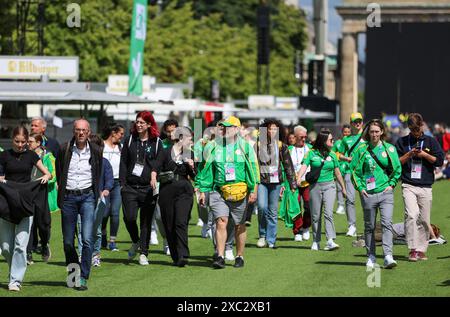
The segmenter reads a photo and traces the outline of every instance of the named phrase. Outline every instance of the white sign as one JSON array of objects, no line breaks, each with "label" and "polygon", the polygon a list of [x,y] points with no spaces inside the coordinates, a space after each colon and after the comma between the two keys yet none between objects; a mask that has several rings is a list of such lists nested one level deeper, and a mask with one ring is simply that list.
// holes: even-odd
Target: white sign
[{"label": "white sign", "polygon": [[250,95],[248,98],[248,107],[250,110],[263,109],[274,109],[275,107],[275,96],[267,95]]},{"label": "white sign", "polygon": [[63,128],[63,119],[57,116],[54,116],[53,119],[53,125],[59,128]]},{"label": "white sign", "polygon": [[62,57],[28,56],[0,56],[0,79],[39,79],[44,75],[48,75],[50,80],[66,80],[77,81],[79,76],[79,57]]},{"label": "white sign", "polygon": [[[127,95],[128,91],[128,87],[129,75],[108,75],[108,85],[106,89],[107,93],[119,95]],[[156,79],[157,78],[145,75],[143,78],[143,93],[149,93],[151,85],[156,84]]]},{"label": "white sign", "polygon": [[294,97],[277,97],[276,100],[276,108],[279,109],[294,110],[298,109],[298,98]]}]

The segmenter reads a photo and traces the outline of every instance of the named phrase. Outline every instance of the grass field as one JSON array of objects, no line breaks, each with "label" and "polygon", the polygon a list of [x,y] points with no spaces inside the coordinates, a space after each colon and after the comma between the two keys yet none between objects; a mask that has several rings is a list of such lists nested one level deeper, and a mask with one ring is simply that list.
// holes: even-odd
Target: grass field
[{"label": "grass field", "polygon": [[[88,285],[90,290],[81,293],[66,287],[66,275],[59,213],[53,214],[51,248],[53,257],[49,263],[40,262],[40,255],[34,255],[35,264],[28,267],[21,293],[12,293],[7,290],[8,267],[3,258],[0,261],[0,297],[11,296],[40,296],[44,297],[65,296],[195,296],[218,297],[224,296],[269,297],[285,296],[289,297],[308,296],[450,296],[450,245],[430,246],[428,252],[429,261],[414,263],[407,262],[408,251],[406,246],[399,245],[394,246],[394,256],[398,263],[398,267],[392,270],[381,270],[380,287],[368,288],[366,281],[370,273],[365,268],[365,249],[352,247],[352,238],[345,236],[346,228],[346,215],[335,215],[335,223],[338,237],[337,242],[342,248],[333,252],[320,251],[315,253],[310,250],[311,242],[294,242],[291,230],[284,227],[284,223],[278,222],[278,250],[256,248],[257,234],[257,220],[255,215],[249,228],[245,258],[245,266],[242,270],[233,268],[231,263],[223,270],[215,270],[211,268],[212,242],[208,239],[203,239],[200,234],[201,228],[196,226],[197,213],[194,207],[189,228],[191,257],[189,265],[184,268],[173,267],[170,258],[162,253],[161,237],[159,246],[150,246],[150,266],[141,266],[135,261],[129,263],[126,250],[130,247],[130,239],[122,222],[120,227],[118,242],[119,252],[102,251],[102,267],[93,267]],[[440,181],[433,186],[433,197],[432,222],[439,225],[444,236],[450,239],[450,181]],[[403,204],[401,196],[400,185],[395,191],[395,203],[394,222],[401,222],[403,218]],[[363,232],[362,214],[359,199],[357,199],[357,225],[359,234]],[[382,265],[382,248],[377,246],[378,264]]]}]

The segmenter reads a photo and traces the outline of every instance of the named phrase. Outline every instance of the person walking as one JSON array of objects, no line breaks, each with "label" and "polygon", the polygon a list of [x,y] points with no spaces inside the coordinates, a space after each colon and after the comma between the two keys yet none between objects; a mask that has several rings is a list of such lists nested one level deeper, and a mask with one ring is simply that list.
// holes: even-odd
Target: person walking
[{"label": "person walking", "polygon": [[160,188],[159,199],[162,220],[172,259],[175,265],[179,267],[183,267],[188,263],[188,259],[190,255],[188,244],[188,224],[193,204],[194,189],[190,181],[195,178],[194,154],[191,150],[193,134],[190,128],[185,127],[177,128],[171,135],[172,145],[163,149],[159,152],[152,170],[151,181],[151,186],[155,191],[157,182],[157,175],[159,175]]},{"label": "person walking", "polygon": [[343,138],[341,148],[339,154],[339,160],[348,163],[344,168],[344,176],[347,194],[346,201],[346,209],[348,225],[348,229],[346,236],[355,237],[357,232],[356,223],[355,194],[355,190],[351,178],[351,174],[348,165],[352,160],[353,151],[359,147],[360,143],[366,142],[362,138],[363,128],[364,127],[362,113],[356,112],[351,114],[350,121],[352,135]]},{"label": "person walking", "polygon": [[[148,258],[148,252],[152,221],[157,199],[157,192],[152,189],[150,185],[150,179],[154,161],[159,150],[163,148],[162,142],[159,137],[159,133],[157,125],[152,114],[147,111],[142,111],[137,114],[135,123],[132,129],[132,133],[125,141],[121,153],[119,177],[121,185],[121,191],[124,219],[125,224],[131,238],[132,244],[128,252],[128,259],[131,260],[135,258],[139,249],[139,265],[149,265]],[[140,234],[137,224],[138,209],[140,218]]]},{"label": "person walking", "polygon": [[41,117],[36,116],[31,119],[31,133],[41,134],[42,138],[42,142],[41,146],[45,147],[47,151],[47,152],[51,152],[55,158],[57,157],[59,150],[59,144],[57,140],[53,138],[49,137],[45,134],[47,126],[47,123],[45,119]]},{"label": "person walking", "polygon": [[[299,173],[301,168],[303,159],[312,148],[310,144],[306,142],[307,138],[307,129],[302,126],[296,126],[294,129],[294,133],[296,137],[296,143],[291,152],[291,156],[296,174],[298,190],[298,200],[300,208],[303,209],[303,213],[298,217],[294,219],[293,229],[294,239],[296,241],[308,241],[310,237],[309,229],[311,225],[311,217],[309,199],[310,194],[309,193],[310,189],[309,184],[305,179],[304,175],[300,177]],[[309,167],[306,171],[307,173],[310,169]],[[303,205],[303,208],[300,207]],[[303,204],[301,204],[302,200]]]},{"label": "person walking", "polygon": [[333,145],[333,137],[330,130],[321,130],[312,148],[305,157],[299,173],[301,178],[304,175],[309,165],[312,170],[306,175],[306,179],[310,185],[310,206],[312,221],[313,243],[311,249],[315,251],[320,250],[322,206],[323,210],[327,243],[324,249],[326,251],[338,249],[339,245],[335,243],[336,233],[333,218],[333,210],[336,197],[336,190],[335,179],[339,182],[343,189],[344,196],[346,196],[346,191],[344,182],[339,169],[339,163],[335,154],[331,149]]},{"label": "person walking", "polygon": [[210,191],[209,200],[209,205],[217,226],[216,235],[218,257],[213,263],[213,267],[217,269],[225,268],[224,254],[227,237],[227,226],[229,217],[233,218],[235,225],[236,256],[234,267],[239,268],[244,267],[244,251],[246,238],[245,211],[248,203],[255,202],[257,198],[257,185],[259,181],[259,169],[255,152],[248,142],[239,137],[240,120],[234,116],[230,116],[220,123],[218,136],[216,136],[216,142],[208,144],[205,150],[208,154],[206,164],[196,178],[200,193],[199,200],[200,205],[205,205],[205,193]]},{"label": "person walking", "polygon": [[[340,139],[335,141],[332,149],[336,154],[338,158],[340,165],[340,170],[342,175],[345,175],[348,167],[348,162],[340,160],[340,155],[345,153],[345,148],[342,139]],[[337,182],[337,193],[338,207],[335,214],[345,214],[345,200],[342,194],[342,189]],[[342,133],[342,137],[343,138],[351,135],[351,126],[347,124],[344,124],[341,131]]]},{"label": "person walking", "polygon": [[60,148],[56,161],[56,171],[58,187],[58,205],[61,210],[63,241],[66,265],[69,265],[74,263],[80,265],[80,261],[77,254],[74,244],[74,240],[77,224],[79,214],[81,218],[82,236],[81,271],[79,285],[75,289],[82,291],[88,290],[87,283],[90,275],[92,255],[94,244],[94,232],[95,211],[96,203],[100,196],[99,181],[102,168],[102,153],[98,146],[89,142],[89,137],[91,133],[89,122],[85,119],[79,119],[74,121],[73,128],[73,136],[72,140],[66,143]]},{"label": "person walking", "polygon": [[281,185],[283,181],[281,167],[282,164],[289,183],[289,188],[285,188],[293,193],[297,190],[296,176],[289,150],[287,145],[279,140],[284,140],[284,126],[277,120],[268,118],[264,120],[260,127],[260,140],[256,145],[256,153],[258,153],[258,163],[260,167],[260,183],[258,187],[258,201],[259,239],[257,243],[257,247],[265,247],[266,245],[270,248],[275,248],[277,231],[278,207]]},{"label": "person walking", "polygon": [[396,150],[394,146],[384,141],[386,134],[386,130],[381,120],[376,119],[370,121],[367,125],[368,128],[364,134],[363,138],[367,143],[359,146],[354,152],[352,161],[350,167],[355,188],[360,194],[363,207],[365,228],[364,233],[368,260],[366,266],[373,269],[376,262],[375,230],[377,213],[379,210],[380,214],[382,231],[382,241],[384,257],[384,267],[389,269],[397,266],[397,262],[393,259],[393,226],[392,222],[394,207],[394,195],[393,191],[401,175],[401,164]]},{"label": "person walking", "polygon": [[[31,133],[28,138],[28,150],[35,152],[41,160],[43,164],[52,176],[51,180],[48,181],[48,203],[44,206],[36,206],[31,233],[35,230],[38,231],[41,243],[41,254],[43,262],[48,262],[51,256],[49,244],[51,233],[51,217],[50,212],[58,209],[57,204],[56,175],[55,167],[54,165],[55,159],[52,153],[46,151],[45,147],[42,146],[42,135],[35,133]],[[27,263],[32,265],[33,261],[32,255],[33,239],[34,239],[33,234],[30,234],[27,250]],[[32,180],[40,179],[43,175],[39,169],[35,166],[32,171],[31,176]]]},{"label": "person walking", "polygon": [[[0,218],[0,241],[1,253],[5,258],[9,268],[9,282],[8,287],[9,291],[20,291],[27,267],[27,247],[29,239],[31,227],[33,222],[33,216],[26,216],[14,222],[10,219]],[[12,139],[12,148],[0,153],[0,178],[1,182],[10,181],[20,183],[30,183],[33,167],[35,167],[44,175],[37,179],[41,184],[45,184],[52,179],[52,175],[43,164],[42,161],[36,153],[27,149],[27,144],[29,135],[27,129],[21,125],[13,130]]]},{"label": "person walking", "polygon": [[[112,123],[104,128],[103,135],[104,144],[103,153],[103,158],[107,159],[111,165],[113,172],[113,177],[114,181],[113,186],[108,197],[106,197],[107,207],[103,216],[102,225],[102,234],[101,245],[103,248],[107,248],[111,251],[119,251],[116,242],[120,220],[120,211],[122,204],[119,175],[121,154],[122,146],[121,142],[124,136],[124,127],[121,125],[116,123]],[[108,219],[110,221],[109,240],[109,244],[107,238],[107,229]]]},{"label": "person walking", "polygon": [[438,142],[432,137],[425,135],[423,130],[424,124],[423,117],[418,113],[410,113],[407,122],[410,134],[401,138],[397,141],[396,146],[402,167],[402,172],[401,176],[402,184],[402,192],[405,210],[405,224],[406,238],[409,250],[409,261],[415,262],[428,259],[426,255],[430,233],[429,234],[430,217],[432,202],[432,186],[434,182],[434,168],[442,166],[444,159],[444,153]]}]

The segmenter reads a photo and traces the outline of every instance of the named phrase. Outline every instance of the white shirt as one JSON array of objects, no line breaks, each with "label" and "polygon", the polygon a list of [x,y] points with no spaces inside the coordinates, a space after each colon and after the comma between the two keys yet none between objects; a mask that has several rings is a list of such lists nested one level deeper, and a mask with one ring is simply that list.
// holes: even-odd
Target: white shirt
[{"label": "white shirt", "polygon": [[118,179],[119,177],[120,161],[121,156],[121,152],[118,145],[115,145],[114,148],[110,147],[109,145],[105,143],[103,153],[103,157],[108,160],[112,167],[113,171],[113,175],[114,179]]},{"label": "white shirt", "polygon": [[[299,172],[302,165],[302,163],[301,165],[303,159],[310,149],[307,145],[302,146],[304,147],[298,147],[294,146],[290,151],[291,157],[296,174],[297,173]],[[304,175],[302,176],[301,181],[305,181],[305,177],[306,173],[310,170],[310,166],[308,168]]]},{"label": "white shirt", "polygon": [[92,186],[92,179],[91,166],[89,162],[91,155],[90,149],[88,144],[80,151],[76,146],[75,142],[72,148],[72,155],[71,160],[69,165],[67,183],[66,190],[79,190],[88,188]]}]

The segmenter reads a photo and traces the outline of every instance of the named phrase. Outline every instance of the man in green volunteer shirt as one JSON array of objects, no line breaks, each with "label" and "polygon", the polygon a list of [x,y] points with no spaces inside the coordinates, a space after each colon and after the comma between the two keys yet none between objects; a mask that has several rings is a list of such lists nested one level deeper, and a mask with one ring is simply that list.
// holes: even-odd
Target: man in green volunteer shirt
[{"label": "man in green volunteer shirt", "polygon": [[384,257],[384,268],[394,268],[397,264],[393,257],[393,235],[392,220],[394,205],[394,198],[393,189],[397,184],[402,172],[401,164],[396,149],[393,145],[383,141],[385,137],[385,129],[381,120],[372,120],[368,125],[368,131],[364,135],[364,139],[368,142],[359,146],[354,152],[352,161],[350,167],[355,187],[361,194],[361,199],[364,212],[364,220],[365,228],[364,233],[368,259],[366,264],[370,269],[374,268],[376,262],[375,245],[375,230],[377,210],[380,209],[382,232],[382,240]]},{"label": "man in green volunteer shirt", "polygon": [[163,126],[161,130],[161,136],[163,147],[163,148],[167,148],[171,145],[171,141],[170,137],[171,133],[173,133],[179,125],[178,126],[178,121],[174,119],[167,119],[163,124]]},{"label": "man in green volunteer shirt", "polygon": [[[245,211],[248,203],[256,202],[257,196],[257,185],[259,181],[259,169],[255,152],[248,142],[239,137],[240,120],[234,116],[230,116],[221,123],[215,141],[208,144],[205,149],[206,161],[203,168],[196,178],[196,183],[200,192],[199,201],[200,205],[205,205],[205,193],[210,191],[209,200],[209,206],[212,212],[217,227],[216,238],[218,256],[212,266],[219,269],[225,267],[224,251],[227,238],[227,227],[228,219],[231,215],[235,223],[236,255],[234,267],[242,267],[244,263],[243,257],[246,238]],[[233,185],[234,188],[247,188],[247,194],[241,200],[238,195],[233,199],[225,200],[226,194],[224,185]]]},{"label": "man in green volunteer shirt", "polygon": [[[352,160],[353,153],[359,145],[360,142],[366,142],[362,139],[363,125],[363,118],[361,113],[357,112],[351,114],[350,121],[352,135],[343,138],[341,148],[339,151],[339,160],[345,162],[350,163]],[[348,230],[346,234],[348,236],[356,236],[357,229],[356,228],[356,221],[355,198],[355,190],[352,183],[351,178],[351,170],[346,166],[344,172],[344,176],[347,192],[346,205],[346,209],[348,224]]]},{"label": "man in green volunteer shirt", "polygon": [[[340,167],[341,174],[342,174],[344,178],[345,172],[348,168],[348,162],[339,160],[339,156],[345,152],[345,149],[343,145],[342,139],[340,139],[335,141],[332,149],[336,154],[338,158]],[[336,211],[337,214],[345,214],[345,200],[342,194],[342,190],[339,184],[337,182],[337,191],[338,203],[338,207]],[[351,126],[348,124],[344,124],[342,128],[342,136],[343,138],[347,136],[351,135]]]}]

